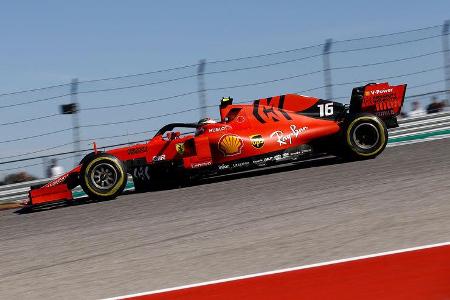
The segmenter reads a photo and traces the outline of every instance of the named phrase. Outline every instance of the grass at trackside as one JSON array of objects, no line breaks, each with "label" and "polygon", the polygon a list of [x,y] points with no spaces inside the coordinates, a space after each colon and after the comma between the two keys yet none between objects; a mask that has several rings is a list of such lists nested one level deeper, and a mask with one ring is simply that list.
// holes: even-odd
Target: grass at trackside
[{"label": "grass at trackside", "polygon": [[1,210],[14,209],[19,208],[23,206],[23,205],[19,203],[14,202],[12,203],[6,203],[0,204],[0,212]]}]

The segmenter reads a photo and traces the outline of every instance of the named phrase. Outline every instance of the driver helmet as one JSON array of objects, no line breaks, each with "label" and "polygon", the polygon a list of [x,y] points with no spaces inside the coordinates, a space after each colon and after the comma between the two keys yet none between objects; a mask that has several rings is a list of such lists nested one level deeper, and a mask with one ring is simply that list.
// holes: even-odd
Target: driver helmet
[{"label": "driver helmet", "polygon": [[199,120],[198,125],[201,126],[208,124],[213,124],[217,123],[214,119],[208,118],[203,118]]},{"label": "driver helmet", "polygon": [[213,124],[217,123],[214,119],[208,118],[203,118],[199,120],[197,126],[198,124],[195,134],[197,136],[203,133],[204,131],[203,125],[204,126],[209,124]]}]

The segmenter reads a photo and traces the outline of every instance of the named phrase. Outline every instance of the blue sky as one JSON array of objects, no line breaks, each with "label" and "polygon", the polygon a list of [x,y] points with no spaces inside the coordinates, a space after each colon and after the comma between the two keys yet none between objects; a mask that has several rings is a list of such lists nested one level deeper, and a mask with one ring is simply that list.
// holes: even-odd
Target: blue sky
[{"label": "blue sky", "polygon": [[[205,1],[0,1],[0,93],[65,83],[75,77],[84,80],[144,72],[195,63],[204,58],[211,61],[320,44],[327,38],[341,40],[400,31],[442,24],[444,20],[450,18],[450,1],[435,1]],[[141,99],[166,96],[196,89],[196,80],[175,83],[169,87],[104,93],[79,97],[81,107],[132,102]],[[124,109],[81,113],[82,124],[129,119],[168,112],[197,105],[196,95],[178,102],[161,103]],[[303,86],[309,87],[324,84],[320,73],[304,85],[300,83],[249,88],[244,91],[222,91],[208,94],[208,104],[214,104],[221,95],[255,98],[302,90]],[[82,130],[82,139],[117,133],[136,132],[154,128],[171,120],[196,120],[198,112],[152,121]],[[50,120],[0,128],[2,140],[31,135],[71,126],[69,116],[60,116]],[[206,78],[207,87],[218,86],[222,82],[232,84],[259,79],[268,79],[286,76],[315,68],[313,64],[294,66],[267,73],[236,73],[224,78]],[[16,143],[0,144],[0,157],[2,157],[72,141],[71,131],[60,134]],[[0,122],[28,118],[57,112],[58,105],[68,102],[68,97],[46,103],[0,110]],[[428,52],[440,46],[437,39],[431,49],[426,43],[410,48],[400,48],[380,53],[376,60],[369,52],[360,57],[352,56],[331,58],[334,65],[394,58]],[[0,98],[0,104],[7,104],[57,95],[68,92],[66,87],[58,90]],[[86,87],[85,89],[111,87],[169,78],[173,73],[165,77],[136,79]],[[414,79],[417,83],[440,79],[442,71]],[[417,63],[425,67],[442,61],[440,55]],[[24,168],[42,177],[42,166]],[[334,81],[350,78],[352,74],[334,74]],[[134,140],[134,137],[104,141],[105,144]],[[408,66],[393,66],[390,73],[400,72]],[[63,162],[67,170],[74,163],[71,159]],[[71,150],[73,146],[69,145],[54,152]],[[1,169],[18,165],[0,165]],[[0,176],[14,171],[0,171]],[[383,73],[378,69],[373,76]],[[321,68],[321,59],[315,62]],[[216,108],[210,111],[215,117]]]}]

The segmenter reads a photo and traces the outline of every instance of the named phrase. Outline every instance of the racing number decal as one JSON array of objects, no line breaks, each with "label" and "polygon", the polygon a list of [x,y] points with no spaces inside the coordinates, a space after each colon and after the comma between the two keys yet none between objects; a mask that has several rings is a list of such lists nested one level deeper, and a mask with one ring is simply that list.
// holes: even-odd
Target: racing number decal
[{"label": "racing number decal", "polygon": [[[256,119],[261,123],[272,122],[270,121],[277,122],[283,118],[287,120],[292,120],[292,119],[287,112],[283,110],[285,95],[282,95],[278,98],[273,99],[272,97],[262,100],[266,100],[264,104],[261,104],[261,100],[255,100],[253,107],[253,114]],[[278,100],[278,106],[275,105],[276,100]]]},{"label": "racing number decal", "polygon": [[333,104],[331,101],[330,103],[320,104],[317,105],[317,106],[319,109],[319,113],[320,117],[328,116],[333,115]]}]

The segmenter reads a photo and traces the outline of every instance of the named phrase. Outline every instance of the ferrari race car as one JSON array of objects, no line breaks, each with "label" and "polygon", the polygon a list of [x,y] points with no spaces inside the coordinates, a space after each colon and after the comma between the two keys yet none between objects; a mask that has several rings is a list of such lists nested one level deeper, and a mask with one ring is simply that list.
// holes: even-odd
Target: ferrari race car
[{"label": "ferrari race car", "polygon": [[[95,144],[93,152],[85,156],[77,167],[43,186],[30,189],[27,205],[32,206],[66,200],[73,200],[71,190],[79,185],[90,198],[103,200],[115,198],[122,193],[127,182],[128,174],[132,176],[136,192],[152,189],[169,184],[181,185],[196,177],[212,176],[227,172],[233,172],[254,167],[262,167],[277,163],[293,161],[315,154],[329,154],[352,160],[369,159],[374,158],[385,149],[388,139],[388,128],[397,127],[397,117],[403,104],[407,84],[391,86],[387,83],[373,83],[353,89],[349,105],[317,98],[294,94],[290,94],[256,100],[248,104],[233,104],[233,98],[222,98],[220,105],[220,122],[209,119],[204,119],[197,123],[172,123],[161,128],[152,139],[144,143],[102,152],[97,150]],[[191,132],[182,134],[176,128]]]}]

